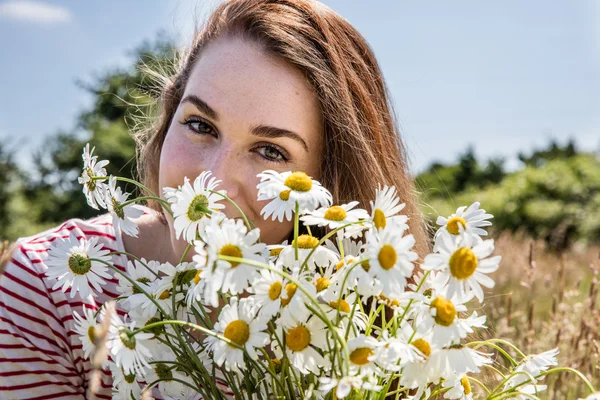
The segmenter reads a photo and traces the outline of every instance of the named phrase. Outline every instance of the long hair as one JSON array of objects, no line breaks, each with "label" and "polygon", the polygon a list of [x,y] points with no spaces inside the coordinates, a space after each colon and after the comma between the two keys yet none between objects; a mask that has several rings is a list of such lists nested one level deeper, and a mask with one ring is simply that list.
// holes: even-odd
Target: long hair
[{"label": "long hair", "polygon": [[[422,258],[429,250],[426,226],[418,205],[418,198],[408,169],[405,146],[399,132],[389,94],[373,51],[360,33],[345,19],[321,3],[310,0],[228,0],[217,6],[200,30],[196,30],[191,46],[178,57],[178,63],[170,76],[154,75],[162,80],[157,117],[153,125],[135,136],[138,143],[137,159],[140,178],[146,186],[158,194],[158,174],[161,149],[173,117],[184,92],[191,70],[208,44],[222,35],[248,40],[258,44],[267,53],[285,61],[301,71],[317,95],[324,121],[324,157],[320,163],[321,183],[332,192],[334,204],[341,204],[354,200],[359,201],[361,207],[366,208],[374,197],[377,184],[395,186],[401,199],[406,205],[403,211],[409,216],[410,231],[416,238],[415,249]],[[151,203],[150,207],[160,210],[159,204]]]}]

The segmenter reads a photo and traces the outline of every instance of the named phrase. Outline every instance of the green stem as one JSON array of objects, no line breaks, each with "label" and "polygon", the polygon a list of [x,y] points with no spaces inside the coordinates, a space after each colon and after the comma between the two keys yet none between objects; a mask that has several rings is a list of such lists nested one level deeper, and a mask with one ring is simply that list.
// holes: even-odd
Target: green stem
[{"label": "green stem", "polygon": [[180,260],[179,264],[182,264],[184,261],[186,257],[192,246],[192,244],[188,244]]},{"label": "green stem", "polygon": [[238,211],[242,217],[245,223],[248,230],[248,231],[253,230],[255,226],[248,220],[245,214],[237,204],[237,203],[227,196],[227,195],[214,190],[209,190],[209,192],[216,194],[220,196],[221,196],[232,204]]},{"label": "green stem", "polygon": [[159,274],[151,269],[150,267],[139,258],[131,253],[118,251],[113,251],[108,254],[110,255],[125,255],[126,257],[130,257],[137,261],[142,265],[149,271],[157,277],[159,277]]}]

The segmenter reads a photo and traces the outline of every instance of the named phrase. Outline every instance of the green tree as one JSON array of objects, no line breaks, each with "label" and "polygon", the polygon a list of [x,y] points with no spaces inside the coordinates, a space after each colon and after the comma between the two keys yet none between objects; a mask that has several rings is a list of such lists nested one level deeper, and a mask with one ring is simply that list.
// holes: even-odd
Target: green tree
[{"label": "green tree", "polygon": [[9,228],[13,222],[14,216],[10,209],[10,202],[12,198],[12,194],[17,191],[20,183],[23,178],[22,173],[13,158],[14,153],[9,147],[8,141],[4,142],[0,141],[0,240],[8,237]]},{"label": "green tree", "polygon": [[[28,176],[24,191],[25,197],[32,211],[30,215],[35,219],[34,223],[45,225],[59,223],[70,218],[89,218],[105,211],[92,209],[87,204],[77,181],[82,165],[81,152],[87,142],[96,148],[95,153],[102,159],[107,159],[111,162],[107,167],[107,173],[136,179],[135,144],[131,134],[131,128],[151,110],[152,97],[158,94],[152,80],[142,70],[142,65],[155,69],[172,64],[175,52],[174,44],[168,39],[160,39],[153,42],[145,42],[132,52],[133,63],[131,67],[111,70],[98,76],[90,83],[78,82],[79,86],[94,97],[93,107],[79,113],[76,126],[72,130],[65,132],[59,132],[47,139],[41,148],[34,155],[36,170]],[[134,191],[134,187],[125,186],[126,191]]]}]

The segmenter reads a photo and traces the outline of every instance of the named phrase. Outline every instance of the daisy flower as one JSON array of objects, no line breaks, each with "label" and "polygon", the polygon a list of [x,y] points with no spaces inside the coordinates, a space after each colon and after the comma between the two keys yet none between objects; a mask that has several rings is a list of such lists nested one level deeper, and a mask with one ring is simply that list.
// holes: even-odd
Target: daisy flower
[{"label": "daisy flower", "polygon": [[[304,292],[295,283],[289,282],[284,285],[280,299],[281,303],[280,316],[276,322],[285,326],[295,326],[297,322],[306,320],[311,314],[310,310],[307,308],[306,304],[311,302]],[[298,269],[294,269],[292,275],[313,298],[316,298],[316,287],[309,281],[307,272],[300,274]]]},{"label": "daisy flower", "polygon": [[280,274],[264,269],[260,269],[260,277],[255,280],[249,288],[248,291],[254,295],[252,297],[257,307],[259,307],[259,315],[270,320],[273,316],[277,315],[281,306],[281,295],[284,288],[284,280]]},{"label": "daisy flower", "polygon": [[97,296],[91,288],[99,293],[103,293],[102,286],[107,283],[103,279],[111,279],[112,277],[108,272],[108,267],[100,261],[91,260],[92,258],[103,260],[109,264],[112,258],[102,244],[98,244],[99,237],[93,237],[86,241],[85,239],[77,240],[76,236],[71,232],[69,238],[57,240],[56,245],[49,250],[46,262],[48,268],[46,275],[57,280],[52,289],[62,286],[63,293],[70,289],[70,297],[73,298],[78,291],[84,299],[90,295]]},{"label": "daisy flower", "polygon": [[132,304],[140,304],[140,298],[145,298],[146,296],[145,292],[149,294],[152,292],[151,283],[155,281],[156,275],[151,271],[155,271],[158,273],[159,262],[155,261],[148,261],[144,258],[139,259],[141,260],[127,261],[126,273],[140,288],[135,287],[130,281],[120,274],[118,276],[119,283],[117,287],[118,293],[123,297],[125,297],[122,302],[126,310],[130,311],[132,307]]},{"label": "daisy flower", "polygon": [[309,270],[313,271],[318,267],[326,267],[331,263],[336,263],[339,261],[337,255],[332,251],[324,246],[319,246],[319,239],[309,234],[303,234],[298,236],[297,240],[293,240],[291,244],[285,247],[281,252],[278,260],[286,266],[289,266],[293,264],[295,260],[295,247],[297,242],[298,252],[298,260],[300,265],[306,264]]},{"label": "daisy flower", "polygon": [[438,253],[426,255],[422,268],[426,270],[441,271],[440,276],[444,284],[448,284],[448,291],[447,296],[451,297],[456,293],[462,298],[473,292],[479,301],[483,301],[484,296],[481,285],[491,289],[494,285],[494,281],[485,274],[495,272],[498,268],[502,256],[496,256],[488,258],[494,250],[494,239],[482,241],[473,246],[472,239],[468,236],[461,238],[455,238],[443,235],[438,242]]},{"label": "daisy flower", "polygon": [[[411,363],[420,362],[426,359],[429,355],[431,350],[428,342],[415,333],[411,326],[403,320],[395,336],[392,336],[388,330],[384,330],[381,334],[379,340],[380,346],[376,348],[375,352],[378,365],[390,371],[398,371],[403,368],[406,364]],[[412,343],[408,344],[411,339]]]},{"label": "daisy flower", "polygon": [[351,374],[372,375],[383,376],[383,371],[377,366],[376,362],[378,361],[376,352],[380,344],[376,339],[370,336],[360,335],[346,342],[349,353],[349,365]]},{"label": "daisy flower", "polygon": [[245,298],[238,302],[236,297],[231,297],[229,305],[224,306],[214,327],[214,331],[241,347],[235,347],[214,336],[208,336],[204,341],[208,349],[213,352],[214,362],[219,366],[225,365],[227,371],[241,372],[247,368],[247,364],[244,360],[244,353],[254,360],[258,360],[256,349],[264,348],[270,342],[269,335],[266,331],[268,319],[257,315],[257,308],[251,299]]},{"label": "daisy flower", "polygon": [[114,227],[117,232],[123,232],[128,235],[134,237],[138,237],[138,225],[132,220],[138,218],[145,212],[137,204],[130,204],[123,206],[129,196],[129,193],[123,193],[120,187],[116,187],[117,178],[110,175],[108,187],[105,193],[106,194],[105,203],[109,212],[112,217]]},{"label": "daisy flower", "polygon": [[[529,356],[513,371],[516,372],[526,372],[536,378],[543,372],[547,370],[551,366],[556,366],[557,364],[556,356],[558,355],[558,349],[556,348],[540,354]],[[545,390],[548,386],[533,384],[521,385],[525,382],[531,381],[526,374],[516,374],[507,381],[504,387],[504,391],[517,387],[515,391],[529,395],[534,395],[538,392]],[[518,396],[514,398],[523,399],[528,398],[528,396]],[[545,377],[540,377],[539,380],[541,380]]]},{"label": "daisy flower", "polygon": [[106,184],[99,180],[93,180],[94,177],[106,176],[108,171],[104,168],[110,161],[104,160],[97,162],[97,156],[92,155],[95,149],[95,147],[90,151],[88,142],[84,148],[82,156],[84,164],[82,173],[78,180],[79,183],[83,185],[83,192],[85,195],[88,205],[95,209],[99,209],[99,207],[106,208],[105,198]]},{"label": "daisy flower", "polygon": [[[288,327],[281,327],[278,335],[281,341],[285,337],[285,349],[286,355],[293,368],[305,375],[311,373],[318,375],[320,374],[320,369],[328,366],[328,361],[320,354],[319,350],[324,351],[327,347],[327,339],[328,332],[327,325],[319,318],[313,315],[306,320],[298,322]],[[273,342],[273,350],[277,358],[283,359],[283,352],[277,343]]]},{"label": "daisy flower", "polygon": [[[444,234],[454,236],[459,236],[461,232],[476,239],[480,239],[480,236],[486,236],[488,232],[481,228],[493,225],[489,220],[494,216],[486,213],[484,209],[479,209],[480,203],[476,202],[467,208],[466,206],[459,207],[456,212],[448,217],[439,216],[436,222],[436,224],[441,226],[433,237],[437,244],[437,237]],[[434,245],[434,252],[437,250]]]},{"label": "daisy flower", "polygon": [[[357,295],[354,291],[344,298],[340,298],[339,293],[334,292],[322,298],[328,302],[324,306],[326,313],[331,320],[338,323],[338,328],[339,326],[345,335],[347,328],[347,320],[352,316],[350,334],[352,334],[358,330],[363,331],[367,328],[368,316],[360,310],[360,306],[356,305],[356,299]],[[352,314],[352,308],[354,308],[354,312]]]},{"label": "daisy flower", "polygon": [[349,203],[341,205],[336,205],[329,207],[323,207],[309,212],[299,219],[306,225],[326,226],[330,229],[336,229],[345,225],[367,219],[369,215],[367,211],[359,208],[353,209],[360,203],[357,201],[353,201]]},{"label": "daisy flower", "polygon": [[359,391],[364,391],[366,390],[379,392],[384,387],[364,380],[364,377],[360,376],[345,376],[341,378],[331,377],[320,377],[319,380],[320,385],[318,390],[324,395],[334,390],[335,398],[340,399],[345,398],[351,393],[352,389]]},{"label": "daisy flower", "polygon": [[305,173],[300,171],[292,172],[290,171],[281,173],[271,170],[267,170],[257,175],[262,180],[257,185],[259,201],[273,200],[261,210],[261,215],[264,215],[264,219],[268,219],[271,215],[273,220],[277,219],[282,223],[284,215],[287,220],[292,220],[292,216],[297,202],[299,206],[299,213],[314,211],[318,206],[329,207],[332,201],[331,193],[326,189],[317,181],[312,179]]},{"label": "daisy flower", "polygon": [[429,378],[431,382],[437,382],[441,379],[449,379],[457,375],[461,376],[470,373],[480,373],[479,367],[492,363],[491,354],[479,352],[463,345],[454,345],[449,347],[432,352],[429,361]]},{"label": "daisy flower", "polygon": [[398,228],[407,229],[408,227],[406,224],[408,217],[403,215],[396,215],[405,207],[405,203],[400,203],[400,200],[397,196],[396,188],[394,186],[388,187],[386,184],[383,188],[379,187],[376,190],[376,194],[375,201],[370,201],[371,209],[371,221],[377,229],[384,229],[391,220],[395,222]]},{"label": "daisy flower", "polygon": [[77,333],[82,344],[82,348],[84,352],[84,359],[89,359],[90,354],[95,348],[95,331],[98,325],[95,316],[95,310],[83,306],[83,316],[80,316],[77,311],[73,311],[73,315],[75,320],[75,332]]},{"label": "daisy flower", "polygon": [[471,400],[473,399],[473,395],[471,385],[469,379],[467,375],[461,375],[463,376],[456,375],[447,380],[442,382],[442,388],[451,388],[444,394],[444,398],[448,399]]},{"label": "daisy flower", "polygon": [[[430,379],[430,360],[432,355],[439,351],[435,346],[432,347],[428,341],[423,338],[417,338],[410,343],[413,353],[417,355],[407,362],[402,368],[400,380],[400,385],[412,389],[417,389],[417,393],[412,397],[415,399],[421,399],[423,394],[426,390],[429,383],[437,383],[437,381]],[[388,369],[392,370],[396,369],[390,362],[393,358],[384,359],[385,365]]]},{"label": "daisy flower", "polygon": [[141,398],[141,390],[140,383],[136,374],[135,373],[125,374],[122,368],[117,366],[114,362],[110,361],[109,366],[113,380],[112,396],[113,400],[128,400]]},{"label": "daisy flower", "polygon": [[[222,210],[225,206],[218,202],[224,198],[216,193],[212,193],[211,190],[216,190],[221,181],[211,176],[211,171],[203,171],[194,181],[192,185],[187,177],[184,178],[184,184],[175,192],[171,189],[163,189],[165,196],[171,204],[173,214],[176,237],[178,239],[182,236],[189,243],[196,239],[198,232],[202,233],[209,216],[214,211]],[[226,190],[217,190],[221,194],[226,194]]]},{"label": "daisy flower", "polygon": [[223,271],[222,281],[218,284],[223,293],[239,294],[248,288],[250,283],[258,277],[258,268],[244,263],[221,260],[218,256],[225,256],[242,258],[263,264],[267,263],[265,244],[258,242],[260,233],[258,228],[248,231],[242,220],[226,219],[219,225],[212,220],[206,228],[206,243],[194,241],[196,252],[199,258],[207,254],[207,264]]},{"label": "daisy flower", "polygon": [[158,361],[151,364],[144,381],[148,384],[160,380],[157,385],[161,394],[177,399],[184,399],[190,388],[177,380],[189,381],[187,375],[181,372],[173,363],[178,362],[177,357],[169,347],[162,345],[152,354],[156,354],[153,358]]},{"label": "daisy flower", "polygon": [[478,317],[476,311],[467,319],[459,318],[459,313],[468,311],[463,302],[469,299],[460,300],[456,297],[448,299],[443,296],[438,296],[434,298],[423,297],[421,305],[415,306],[419,309],[416,319],[418,333],[425,334],[431,332],[432,336],[432,342],[438,347],[444,347],[458,343],[460,339],[464,339],[467,335],[474,332],[472,328],[485,328],[485,316]]},{"label": "daisy flower", "polygon": [[115,311],[113,312],[107,340],[107,346],[110,350],[112,358],[118,367],[122,368],[124,374],[133,374],[145,376],[145,369],[150,367],[148,361],[152,356],[146,344],[149,339],[153,338],[153,334],[144,332],[140,332],[135,335],[131,335],[135,327],[135,322],[132,320],[128,327],[118,316]]},{"label": "daisy flower", "polygon": [[398,233],[398,227],[396,223],[391,223],[377,232],[373,231],[367,231],[367,242],[365,245],[365,257],[369,259],[369,273],[372,278],[376,278],[382,283],[382,294],[389,298],[396,298],[404,292],[407,281],[412,275],[414,267],[413,263],[418,257],[416,252],[411,251],[415,243],[414,235],[410,234],[403,236]]},{"label": "daisy flower", "polygon": [[[165,313],[170,314],[172,311],[173,302],[171,297],[173,292],[173,276],[168,274],[148,283],[149,291],[148,293],[151,297],[143,293],[139,295],[130,296],[127,300],[130,310],[131,316],[137,319],[151,318],[155,316],[159,309],[156,303],[160,306]],[[177,269],[167,262],[159,266],[160,271],[171,271]],[[176,291],[176,297],[175,302],[176,304],[184,299],[184,294],[180,291]]]}]

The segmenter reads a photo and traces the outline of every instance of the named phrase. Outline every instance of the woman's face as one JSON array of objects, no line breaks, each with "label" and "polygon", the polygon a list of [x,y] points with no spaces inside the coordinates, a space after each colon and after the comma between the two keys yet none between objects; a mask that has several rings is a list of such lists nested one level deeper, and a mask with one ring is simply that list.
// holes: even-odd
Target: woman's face
[{"label": "woman's face", "polygon": [[[159,188],[182,185],[186,175],[191,181],[203,171],[210,170],[216,178],[223,180],[220,186],[237,203],[249,219],[260,229],[262,241],[268,244],[280,243],[288,236],[294,226],[290,220],[282,222],[262,219],[260,212],[267,202],[257,200],[257,174],[269,168],[278,172],[300,170],[318,180],[323,146],[322,116],[316,95],[302,74],[290,65],[267,55],[255,44],[237,39],[222,37],[207,46],[193,68],[186,88],[168,131],[161,152],[159,175]],[[181,255],[186,244],[183,240],[176,241],[172,220],[168,217],[174,251]],[[224,200],[226,215],[231,218],[240,216],[236,209]]]}]

